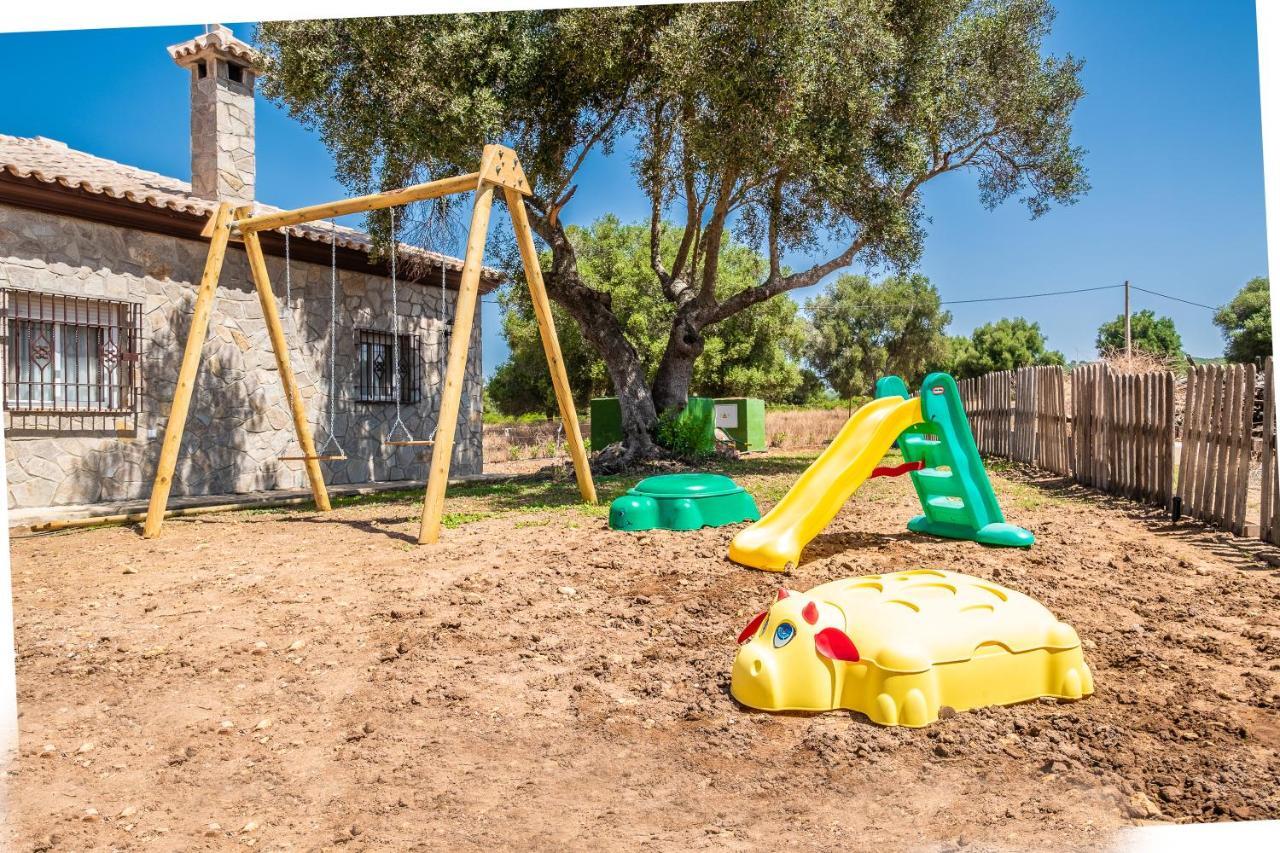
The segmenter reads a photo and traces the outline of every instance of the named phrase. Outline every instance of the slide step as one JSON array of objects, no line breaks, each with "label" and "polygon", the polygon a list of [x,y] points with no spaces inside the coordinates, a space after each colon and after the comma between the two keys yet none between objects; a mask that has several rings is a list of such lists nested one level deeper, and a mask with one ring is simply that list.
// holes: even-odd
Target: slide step
[{"label": "slide step", "polygon": [[922,448],[920,449],[939,447],[943,444],[940,440],[928,439],[918,436],[905,436],[900,439],[900,443],[907,447]]},{"label": "slide step", "polygon": [[958,498],[963,496],[963,485],[953,471],[934,468],[925,468],[917,472],[917,484],[920,490],[931,496],[951,498]]},{"label": "slide step", "polygon": [[962,524],[972,524],[973,520],[971,511],[960,498],[949,496],[936,495],[929,497],[925,500],[926,512],[940,521]]}]

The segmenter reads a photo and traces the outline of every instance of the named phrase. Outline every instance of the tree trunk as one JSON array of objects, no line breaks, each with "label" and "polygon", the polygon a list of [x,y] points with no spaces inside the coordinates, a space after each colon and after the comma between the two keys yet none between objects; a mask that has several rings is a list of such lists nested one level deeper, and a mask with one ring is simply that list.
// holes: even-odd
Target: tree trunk
[{"label": "tree trunk", "polygon": [[548,295],[578,322],[584,336],[602,356],[620,403],[624,451],[628,457],[648,454],[653,448],[652,435],[657,423],[657,412],[647,384],[642,362],[612,310],[610,296],[583,285],[579,275],[573,247],[560,223],[550,223],[541,216],[533,218],[534,227],[552,249],[551,269],[544,274]]},{"label": "tree trunk", "polygon": [[705,343],[700,326],[692,312],[680,311],[674,320],[668,342],[654,379],[652,390],[653,405],[658,413],[673,409],[680,409],[686,405],[695,361],[703,351]]}]

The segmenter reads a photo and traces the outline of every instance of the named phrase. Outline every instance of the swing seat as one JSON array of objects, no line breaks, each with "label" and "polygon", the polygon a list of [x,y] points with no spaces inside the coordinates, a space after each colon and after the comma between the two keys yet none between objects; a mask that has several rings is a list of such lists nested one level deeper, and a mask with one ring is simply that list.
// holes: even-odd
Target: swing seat
[{"label": "swing seat", "polygon": [[433,439],[424,439],[422,440],[388,440],[383,442],[384,446],[398,447],[411,446],[431,446],[435,443]]},{"label": "swing seat", "polygon": [[323,454],[321,455],[289,455],[278,457],[282,461],[345,461],[348,457],[344,454]]}]

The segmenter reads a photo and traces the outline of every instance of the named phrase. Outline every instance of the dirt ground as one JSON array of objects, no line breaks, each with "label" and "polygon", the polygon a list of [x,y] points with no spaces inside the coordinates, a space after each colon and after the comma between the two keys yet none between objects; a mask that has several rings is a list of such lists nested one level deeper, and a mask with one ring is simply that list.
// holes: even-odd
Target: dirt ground
[{"label": "dirt ground", "polygon": [[[309,512],[247,512],[169,521],[163,538],[146,542],[131,528],[109,528],[14,540],[22,752],[7,786],[14,850],[157,850],[706,849],[1101,849],[1114,829],[1137,822],[1280,817],[1280,573],[1247,543],[1080,490],[1007,470],[993,477],[1007,515],[1039,537],[1031,551],[1000,550],[906,533],[916,502],[906,479],[874,481],[850,502],[785,582],[797,590],[845,576],[935,566],[987,577],[1036,597],[1080,631],[1097,684],[1097,695],[1072,705],[1041,701],[950,716],[923,730],[881,728],[853,714],[775,715],[745,710],[727,694],[735,636],[785,578],[735,567],[724,557],[735,528],[632,534],[609,531],[603,510],[577,508],[565,481],[478,484],[453,490],[443,545],[414,547],[416,505],[408,501],[354,500],[324,518]],[[780,454],[726,468],[767,506],[780,497],[809,460]],[[600,483],[606,500],[630,483],[610,478]]]}]

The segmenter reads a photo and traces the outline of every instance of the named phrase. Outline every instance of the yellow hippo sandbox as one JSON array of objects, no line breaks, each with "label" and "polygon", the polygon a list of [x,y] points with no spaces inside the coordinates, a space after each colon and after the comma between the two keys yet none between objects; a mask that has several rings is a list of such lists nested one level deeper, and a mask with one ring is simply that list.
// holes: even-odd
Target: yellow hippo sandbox
[{"label": "yellow hippo sandbox", "polygon": [[935,721],[944,705],[959,711],[985,706],[1013,704],[1042,697],[1075,700],[1093,693],[1092,674],[1084,661],[1078,634],[1034,599],[989,581],[949,571],[923,569],[833,581],[803,593],[781,589],[774,604],[753,619],[741,635],[732,673],[731,694],[745,706],[769,711],[820,711],[844,708],[860,712],[879,724],[919,727]]}]

